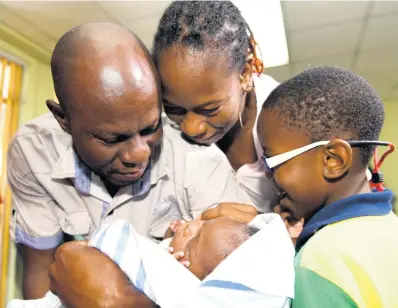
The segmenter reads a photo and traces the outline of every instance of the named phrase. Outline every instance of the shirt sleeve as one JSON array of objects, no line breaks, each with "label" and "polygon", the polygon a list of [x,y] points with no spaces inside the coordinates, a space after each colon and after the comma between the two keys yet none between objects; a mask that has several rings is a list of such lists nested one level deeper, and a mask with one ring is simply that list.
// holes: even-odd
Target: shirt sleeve
[{"label": "shirt sleeve", "polygon": [[186,172],[184,184],[189,205],[189,210],[192,217],[195,217],[207,209],[215,206],[221,203],[234,203],[253,204],[251,199],[244,189],[237,181],[235,173],[226,157],[216,149],[210,147],[204,151],[200,151],[191,153],[186,157],[186,164],[185,168]]},{"label": "shirt sleeve", "polygon": [[32,172],[24,152],[16,139],[11,145],[8,155],[8,180],[12,193],[13,212],[10,231],[11,237],[16,243],[20,243],[33,248],[43,250],[58,247],[63,238],[63,234],[54,210],[56,204],[54,200],[42,186]]},{"label": "shirt sleeve", "polygon": [[298,267],[295,272],[296,277],[295,280],[295,297],[293,301],[292,308],[337,308],[335,307],[344,308],[354,308],[358,307],[351,297],[335,284],[314,272],[306,268]]}]

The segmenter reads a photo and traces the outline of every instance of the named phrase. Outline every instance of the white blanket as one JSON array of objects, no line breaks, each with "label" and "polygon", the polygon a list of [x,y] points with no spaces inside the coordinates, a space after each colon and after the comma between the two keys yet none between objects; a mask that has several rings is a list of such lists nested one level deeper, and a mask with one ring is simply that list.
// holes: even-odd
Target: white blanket
[{"label": "white blanket", "polygon": [[[290,300],[294,295],[294,248],[284,225],[279,216],[275,214],[264,214],[256,217],[249,225],[262,229],[254,235],[237,249],[212,272],[205,280],[201,281],[178,262],[162,247],[139,235],[127,221],[119,220],[110,225],[105,225],[95,232],[90,240],[89,245],[97,248],[114,260],[126,274],[134,285],[160,306],[164,308],[178,308],[215,307],[224,308],[243,307],[247,308],[254,307],[260,308],[290,307]],[[15,305],[11,302],[7,308],[28,307],[35,306]],[[56,305],[50,306],[39,305],[35,307],[62,307],[62,304]],[[54,295],[48,293],[47,300],[54,299]]]},{"label": "white blanket", "polygon": [[90,245],[98,248],[112,258],[123,270],[135,286],[163,308],[180,307],[263,307],[288,307],[289,299],[294,297],[294,249],[285,227],[279,216],[275,214],[265,214],[257,216],[251,224],[261,230],[238,248],[211,273],[205,280],[201,281],[179,263],[161,247],[141,236],[126,221],[120,220],[109,226],[104,226],[92,238]]}]

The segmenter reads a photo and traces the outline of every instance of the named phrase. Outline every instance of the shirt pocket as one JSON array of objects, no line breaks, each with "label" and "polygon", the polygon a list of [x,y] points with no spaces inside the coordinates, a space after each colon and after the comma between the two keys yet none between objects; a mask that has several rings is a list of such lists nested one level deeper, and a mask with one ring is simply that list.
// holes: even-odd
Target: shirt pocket
[{"label": "shirt pocket", "polygon": [[183,219],[188,219],[187,217],[183,217],[179,208],[177,201],[173,198],[169,198],[159,203],[152,209],[150,219],[149,228],[148,232],[150,236],[156,239],[163,239],[165,233],[172,222],[176,220]]},{"label": "shirt pocket", "polygon": [[63,232],[70,235],[79,235],[87,237],[91,232],[91,227],[92,223],[88,212],[84,211],[76,211],[78,212],[62,213],[59,218],[60,225]]}]

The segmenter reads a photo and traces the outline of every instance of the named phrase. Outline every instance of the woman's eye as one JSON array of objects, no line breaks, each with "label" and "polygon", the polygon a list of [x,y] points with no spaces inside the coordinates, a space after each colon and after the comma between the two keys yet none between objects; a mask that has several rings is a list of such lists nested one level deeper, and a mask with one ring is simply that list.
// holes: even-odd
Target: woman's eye
[{"label": "woman's eye", "polygon": [[206,109],[204,109],[200,112],[201,114],[209,116],[217,114],[220,109],[220,107],[216,107],[218,108]]},{"label": "woman's eye", "polygon": [[186,114],[186,110],[183,108],[176,106],[172,106],[164,104],[163,106],[166,113],[166,114],[179,115],[184,115]]}]

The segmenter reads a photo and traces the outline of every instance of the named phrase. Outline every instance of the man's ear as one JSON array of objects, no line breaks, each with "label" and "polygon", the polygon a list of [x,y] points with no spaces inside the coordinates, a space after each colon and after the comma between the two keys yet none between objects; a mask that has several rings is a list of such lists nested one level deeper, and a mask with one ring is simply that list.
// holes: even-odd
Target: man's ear
[{"label": "man's ear", "polygon": [[345,141],[341,139],[332,139],[325,149],[324,163],[323,174],[324,178],[331,181],[336,181],[341,178],[345,176],[350,169],[352,165],[352,149],[350,145]]},{"label": "man's ear", "polygon": [[60,104],[57,103],[53,100],[50,99],[46,100],[46,105],[53,115],[58,122],[60,126],[66,133],[70,134],[69,125],[69,119],[67,114]]},{"label": "man's ear", "polygon": [[253,75],[252,59],[251,59],[246,62],[244,67],[241,73],[240,77],[241,87],[244,92],[251,92],[253,89],[253,79],[252,75]]}]

